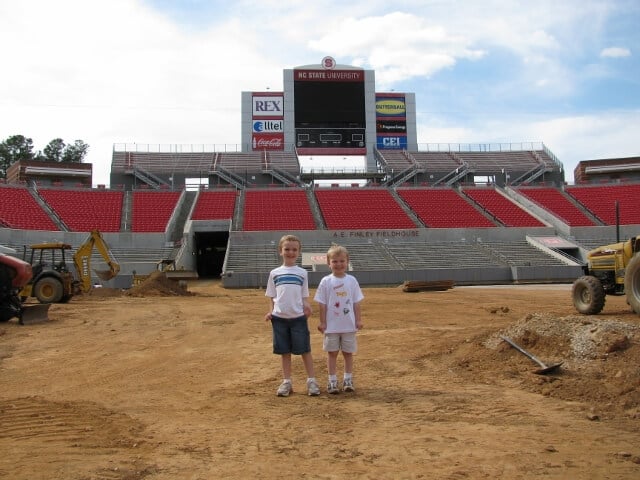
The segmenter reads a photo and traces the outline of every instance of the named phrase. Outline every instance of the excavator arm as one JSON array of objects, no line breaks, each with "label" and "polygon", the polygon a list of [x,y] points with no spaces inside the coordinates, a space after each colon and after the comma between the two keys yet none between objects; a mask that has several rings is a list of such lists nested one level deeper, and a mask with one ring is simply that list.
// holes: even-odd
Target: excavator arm
[{"label": "excavator arm", "polygon": [[81,245],[73,256],[73,260],[79,277],[81,290],[86,293],[92,288],[91,275],[91,259],[94,248],[99,253],[109,268],[108,270],[95,271],[96,275],[103,280],[109,280],[117,276],[120,270],[120,265],[114,257],[109,247],[101,234],[98,230],[93,230]]}]

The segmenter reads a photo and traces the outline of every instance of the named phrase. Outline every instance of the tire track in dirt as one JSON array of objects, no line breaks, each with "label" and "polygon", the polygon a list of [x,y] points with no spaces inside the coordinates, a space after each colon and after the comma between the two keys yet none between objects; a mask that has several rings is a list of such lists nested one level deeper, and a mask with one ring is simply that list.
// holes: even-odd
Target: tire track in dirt
[{"label": "tire track in dirt", "polygon": [[[41,464],[37,471],[43,472],[41,478],[89,478],[109,480],[114,479],[143,479],[148,473],[158,470],[150,461],[154,446],[146,437],[144,424],[124,414],[115,412],[89,402],[54,402],[36,397],[6,399],[0,401],[0,447],[4,453],[0,465],[0,476],[8,465],[15,478],[22,478],[18,465],[28,464],[31,472],[37,464]],[[90,468],[84,471],[82,461],[73,461],[87,455],[102,457],[103,468],[94,471]],[[69,471],[70,463],[74,467]]]}]

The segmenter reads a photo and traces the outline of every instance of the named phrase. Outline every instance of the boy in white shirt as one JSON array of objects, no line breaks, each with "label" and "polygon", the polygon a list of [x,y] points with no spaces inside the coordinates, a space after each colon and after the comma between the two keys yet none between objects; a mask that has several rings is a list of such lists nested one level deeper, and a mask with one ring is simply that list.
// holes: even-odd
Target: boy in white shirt
[{"label": "boy in white shirt", "polygon": [[349,253],[345,247],[333,244],[327,253],[327,262],[332,273],[323,278],[318,287],[314,300],[318,302],[320,313],[320,322],[318,329],[324,334],[323,343],[323,350],[328,353],[327,363],[329,378],[327,390],[331,395],[339,392],[337,378],[337,357],[341,350],[344,360],[343,392],[355,392],[353,381],[353,355],[357,352],[356,332],[363,327],[361,315],[361,301],[365,298],[355,277],[347,273],[349,262]]},{"label": "boy in white shirt", "polygon": [[301,243],[298,237],[291,235],[284,235],[279,242],[279,254],[283,259],[283,264],[270,272],[265,295],[270,298],[270,310],[265,316],[265,320],[271,322],[273,333],[273,353],[281,355],[283,380],[277,391],[278,396],[286,397],[293,392],[291,376],[292,355],[301,355],[308,376],[307,383],[307,391],[309,396],[317,396],[320,392],[315,376],[310,341],[310,332],[308,326],[308,318],[311,314],[311,306],[309,302],[308,276],[307,271],[297,265],[296,261],[301,251]]}]

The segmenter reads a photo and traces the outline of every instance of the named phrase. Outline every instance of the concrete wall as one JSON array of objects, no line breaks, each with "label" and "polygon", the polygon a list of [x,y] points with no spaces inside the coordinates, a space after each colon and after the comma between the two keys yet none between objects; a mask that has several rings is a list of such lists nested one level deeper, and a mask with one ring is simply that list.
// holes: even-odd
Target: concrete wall
[{"label": "concrete wall", "polygon": [[[537,227],[533,228],[440,229],[419,228],[412,230],[341,230],[282,232],[230,232],[230,243],[241,245],[263,245],[271,243],[275,248],[281,236],[288,233],[293,233],[301,239],[304,248],[305,243],[344,243],[347,247],[350,243],[383,242],[389,244],[401,244],[408,241],[413,243],[446,242],[519,241],[531,236],[553,236],[557,233],[552,227]],[[571,282],[581,274],[581,266],[573,265],[562,266],[492,267],[456,269],[443,268],[439,269],[373,271],[352,271],[362,285],[398,285],[408,280],[434,281],[439,280],[451,280],[460,285],[548,282],[562,283]],[[269,271],[248,273],[238,272],[223,273],[223,285],[228,288],[264,288]],[[316,286],[327,272],[309,272],[309,281],[311,286]]]},{"label": "concrete wall", "polygon": [[[194,236],[196,232],[229,231],[229,242],[241,245],[276,245],[282,235],[290,233],[298,235],[303,243],[317,244],[344,243],[344,244],[380,242],[395,244],[406,242],[464,242],[517,241],[532,237],[546,237],[558,235],[569,240],[597,240],[602,244],[614,243],[616,236],[616,226],[570,228],[567,236],[550,227],[521,228],[451,229],[439,229],[419,228],[408,230],[334,230],[253,232],[231,231],[231,221],[189,221],[185,224],[180,253],[176,260],[178,268],[193,271],[196,267]],[[581,274],[580,266],[567,264],[566,266],[489,267],[483,268],[374,271],[353,271],[363,285],[398,285],[407,280],[451,280],[458,284],[492,284],[540,282],[563,283],[571,282]],[[56,241],[68,243],[77,248],[86,239],[87,233],[48,231],[37,231],[0,228],[0,244],[20,248],[19,256],[22,252],[21,246],[35,243]],[[104,237],[112,250],[127,251],[141,251],[166,248],[172,244],[163,233],[103,233]],[[223,274],[223,285],[228,288],[264,288],[269,271],[262,272]],[[157,259],[146,261],[125,258],[117,260],[121,263],[121,274],[124,279],[135,271],[139,274],[147,274],[156,269]],[[640,225],[619,227],[621,241],[640,234]],[[310,285],[316,285],[327,272],[309,272]]]}]

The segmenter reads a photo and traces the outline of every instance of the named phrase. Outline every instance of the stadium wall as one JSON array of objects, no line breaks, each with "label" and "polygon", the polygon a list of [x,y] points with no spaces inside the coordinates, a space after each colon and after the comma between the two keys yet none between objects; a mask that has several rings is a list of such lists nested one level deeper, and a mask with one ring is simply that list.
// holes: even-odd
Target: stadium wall
[{"label": "stadium wall", "polygon": [[[107,286],[117,288],[129,288],[132,284],[134,275],[138,274],[145,275],[155,271],[162,252],[169,252],[171,248],[164,233],[113,233],[105,232],[101,234],[109,246],[120,266],[120,272],[116,278],[108,282],[100,282]],[[66,259],[70,267],[73,263],[72,255],[87,238],[87,232],[40,231],[0,228],[0,244],[12,247],[18,251],[18,255],[21,259],[24,247],[32,244],[48,242],[60,242],[69,244],[73,247],[72,254]],[[139,252],[148,252],[143,259]],[[100,269],[95,262],[91,269]],[[93,275],[94,280],[98,281],[97,276]]]},{"label": "stadium wall", "polygon": [[[309,252],[309,245],[324,245],[321,249],[313,248],[323,254],[331,243],[357,243],[380,242],[399,244],[406,242],[459,242],[476,243],[496,241],[516,241],[534,237],[551,237],[559,235],[554,227],[534,228],[442,229],[382,230],[309,231],[229,232],[229,244],[261,246],[270,245],[277,251],[277,243],[282,235],[290,233],[298,235],[303,243],[303,252]],[[460,285],[531,283],[570,283],[582,274],[581,266],[569,263],[563,266],[537,266],[462,268],[446,268],[383,270],[357,270],[353,272],[364,286],[398,285],[408,280],[451,280]],[[157,269],[157,262],[162,259],[162,252],[171,252],[174,246],[163,233],[126,233],[103,233],[121,267],[121,272],[116,281],[105,285],[125,288],[130,285],[134,274],[148,274]],[[40,231],[0,228],[0,244],[16,248],[21,256],[22,246],[35,243],[57,241],[71,244],[76,249],[86,238],[87,234],[80,232]],[[594,246],[614,243],[618,235],[621,241],[640,234],[640,224],[617,227],[613,226],[589,227],[572,227],[564,238],[577,244]],[[176,268],[188,271],[195,270],[194,234],[200,231],[229,231],[229,222],[198,222],[186,224],[179,255],[176,259]],[[249,273],[228,271],[223,272],[222,279],[223,286],[227,288],[264,288],[269,268]],[[310,271],[309,276],[310,285],[316,287],[327,271]],[[140,258],[140,252],[152,255],[144,259]],[[581,249],[585,254],[588,249]]]},{"label": "stadium wall", "polygon": [[[362,242],[379,242],[401,244],[409,240],[413,242],[456,242],[479,243],[486,241],[513,241],[525,239],[529,236],[547,237],[556,235],[555,229],[550,227],[530,228],[451,229],[379,230],[311,231],[285,232],[251,232],[251,236],[244,232],[230,232],[229,244],[261,246],[271,243],[275,251],[281,236],[290,233],[296,234],[300,238],[303,245],[303,252],[309,251],[308,245],[325,244],[327,249],[333,243],[343,243],[348,247],[350,242],[362,240]],[[541,282],[558,283],[571,282],[581,274],[581,266],[568,264],[564,266],[551,266],[501,267],[485,266],[481,268],[440,268],[408,270],[359,270],[353,271],[362,285],[397,285],[409,280],[433,281],[438,280],[451,280],[460,285],[527,283]],[[227,288],[264,288],[268,272],[264,271],[250,272],[239,272],[229,271],[223,272],[223,285]],[[327,271],[310,271],[309,276],[310,286],[316,286]]]}]

